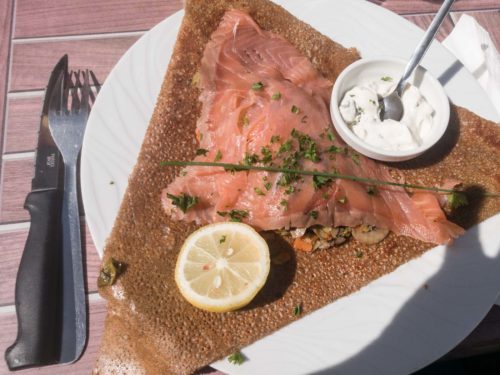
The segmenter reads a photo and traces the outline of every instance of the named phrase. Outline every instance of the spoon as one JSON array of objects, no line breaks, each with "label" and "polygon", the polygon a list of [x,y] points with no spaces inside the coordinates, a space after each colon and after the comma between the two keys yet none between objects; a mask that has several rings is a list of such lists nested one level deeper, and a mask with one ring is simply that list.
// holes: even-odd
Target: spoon
[{"label": "spoon", "polygon": [[391,119],[397,121],[398,121],[402,118],[404,110],[401,99],[401,95],[406,87],[406,82],[413,72],[427,51],[436,33],[455,0],[445,0],[436,15],[432,21],[423,38],[414,52],[408,63],[402,76],[395,88],[392,92],[384,97],[379,99],[379,103],[383,109],[380,114],[381,120]]}]

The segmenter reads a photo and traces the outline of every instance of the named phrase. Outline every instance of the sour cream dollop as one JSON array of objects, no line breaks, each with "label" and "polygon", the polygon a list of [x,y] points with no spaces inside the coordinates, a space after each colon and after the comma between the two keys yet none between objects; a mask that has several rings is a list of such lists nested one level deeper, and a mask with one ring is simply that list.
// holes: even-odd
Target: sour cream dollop
[{"label": "sour cream dollop", "polygon": [[405,113],[400,121],[388,120],[381,121],[380,116],[381,107],[378,102],[378,97],[383,97],[391,92],[396,83],[392,77],[384,76],[362,82],[346,92],[340,104],[339,109],[342,117],[356,135],[367,143],[380,149],[398,151],[415,149],[423,143],[427,136],[431,134],[431,130],[434,124],[434,110],[422,95],[417,87],[409,85],[402,94],[402,101]]}]

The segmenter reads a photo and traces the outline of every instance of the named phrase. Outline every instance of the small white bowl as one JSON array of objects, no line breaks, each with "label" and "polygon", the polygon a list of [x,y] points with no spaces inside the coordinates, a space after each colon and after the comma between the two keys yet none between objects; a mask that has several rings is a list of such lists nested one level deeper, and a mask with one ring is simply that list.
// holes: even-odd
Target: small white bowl
[{"label": "small white bowl", "polygon": [[421,66],[417,67],[408,82],[417,87],[428,102],[435,109],[433,128],[421,145],[413,149],[398,151],[381,149],[367,143],[357,136],[345,122],[340,114],[339,105],[345,93],[355,86],[368,79],[389,76],[393,77],[395,83],[401,77],[407,62],[401,59],[393,58],[368,58],[359,60],[347,67],[338,77],[333,87],[330,110],[334,126],[338,133],[347,144],[360,153],[371,158],[383,161],[402,161],[415,158],[433,146],[443,135],[448,125],[450,114],[450,107],[449,100],[441,84]]}]

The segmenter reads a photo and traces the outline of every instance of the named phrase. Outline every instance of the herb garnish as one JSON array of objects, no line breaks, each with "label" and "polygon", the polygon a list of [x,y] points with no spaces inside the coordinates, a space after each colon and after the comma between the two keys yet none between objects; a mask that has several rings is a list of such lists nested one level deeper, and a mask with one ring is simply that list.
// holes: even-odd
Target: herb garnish
[{"label": "herb garnish", "polygon": [[288,207],[288,201],[284,199],[283,198],[280,202],[280,205],[284,207],[285,211]]},{"label": "herb garnish", "polygon": [[232,364],[239,365],[241,365],[246,359],[240,351],[236,351],[228,357],[228,361]]},{"label": "herb garnish", "polygon": [[226,235],[222,235],[219,241],[220,245],[221,244],[225,242],[227,237]]},{"label": "herb garnish", "polygon": [[301,118],[301,123],[306,123],[307,121],[308,117],[309,116],[305,115]]},{"label": "herb garnish", "polygon": [[313,186],[315,190],[319,190],[319,189],[333,181],[333,179],[334,178],[316,175],[314,176],[313,177]]},{"label": "herb garnish", "polygon": [[393,78],[389,76],[385,76],[381,77],[381,80],[387,82],[389,82],[393,80]]},{"label": "herb garnish", "polygon": [[362,258],[364,254],[363,251],[362,251],[358,249],[356,249],[355,254],[356,257],[358,258]]},{"label": "herb garnish", "polygon": [[313,210],[313,212],[312,210],[309,214],[313,219],[317,219],[319,214],[318,211]]},{"label": "herb garnish", "polygon": [[304,158],[310,160],[314,162],[319,162],[320,160],[318,153],[316,144],[314,140],[310,136],[300,132],[295,129],[293,129],[291,133],[292,137],[297,138],[299,145],[299,151],[303,154]]},{"label": "herb garnish", "polygon": [[273,144],[279,142],[281,139],[282,138],[278,135],[273,135],[270,140],[271,143]]},{"label": "herb garnish", "polygon": [[279,154],[284,153],[291,150],[292,146],[292,142],[291,140],[287,140],[287,141],[283,143],[280,147],[278,152]]},{"label": "herb garnish", "polygon": [[277,92],[275,93],[271,96],[272,101],[273,100],[279,100],[281,97],[281,93],[279,92]]},{"label": "herb garnish", "polygon": [[265,194],[259,187],[255,187],[254,190],[257,195],[264,196]]},{"label": "herb garnish", "polygon": [[354,152],[351,153],[351,158],[354,163],[359,166],[360,164],[359,154],[358,154]]},{"label": "herb garnish", "polygon": [[243,218],[249,217],[248,216],[248,211],[246,210],[240,210],[234,209],[228,212],[226,211],[217,211],[217,214],[223,217],[229,216],[230,217],[230,221],[235,222],[241,222]]},{"label": "herb garnish", "polygon": [[244,126],[248,126],[250,122],[249,118],[246,116],[245,116],[242,121]]},{"label": "herb garnish", "polygon": [[179,208],[182,212],[186,213],[189,209],[198,203],[198,197],[188,195],[184,193],[182,193],[178,196],[176,196],[172,194],[167,193],[167,197],[171,200],[173,205]]},{"label": "herb garnish", "polygon": [[206,155],[208,152],[208,150],[201,148],[200,148],[196,150],[196,154],[197,156],[201,155],[206,156]]},{"label": "herb garnish", "polygon": [[244,158],[243,160],[243,164],[246,165],[252,165],[257,163],[258,161],[259,163],[259,159],[257,154],[250,154],[246,153]]},{"label": "herb garnish", "polygon": [[375,195],[376,191],[376,190],[375,186],[370,185],[370,186],[367,187],[367,194],[371,195]]},{"label": "herb garnish", "polygon": [[[223,168],[227,170],[242,171],[257,170],[278,173],[292,173],[297,175],[314,176],[320,176],[332,178],[332,179],[337,178],[377,185],[382,185],[397,186],[405,188],[424,190],[447,193],[457,193],[457,190],[436,187],[402,183],[374,179],[342,174],[337,172],[328,172],[313,170],[315,171],[272,166],[246,166],[238,164],[226,163],[221,163],[205,161],[186,161],[171,160],[159,163],[163,166],[196,166],[219,167]],[[494,192],[485,192],[482,196],[493,197],[500,197],[500,193]],[[458,193],[466,195],[464,194],[466,193],[460,192]]]},{"label": "herb garnish", "polygon": [[292,105],[291,110],[292,113],[296,114],[300,113],[300,108],[294,105]]},{"label": "herb garnish", "polygon": [[222,158],[222,154],[220,150],[218,150],[214,159],[215,162],[217,162],[221,160]]},{"label": "herb garnish", "polygon": [[333,130],[328,130],[327,135],[329,140],[333,142],[334,140],[335,142],[335,136],[332,131]]},{"label": "herb garnish", "polygon": [[291,185],[289,186],[285,189],[285,194],[290,195],[291,193],[292,195],[295,190],[295,187]]},{"label": "herb garnish", "polygon": [[463,192],[455,191],[447,195],[448,202],[451,209],[455,209],[459,207],[468,205],[468,201],[467,197]]},{"label": "herb garnish", "polygon": [[293,309],[293,315],[295,316],[299,316],[302,312],[302,304],[300,303],[296,305]]},{"label": "herb garnish", "polygon": [[262,156],[261,162],[265,165],[271,163],[273,155],[272,152],[269,147],[265,146],[261,148],[261,152]]},{"label": "herb garnish", "polygon": [[269,191],[270,190],[272,186],[271,182],[268,182],[264,184],[265,189]]},{"label": "herb garnish", "polygon": [[264,86],[264,84],[263,83],[259,81],[260,82],[256,82],[252,84],[251,88],[256,91],[261,90]]}]

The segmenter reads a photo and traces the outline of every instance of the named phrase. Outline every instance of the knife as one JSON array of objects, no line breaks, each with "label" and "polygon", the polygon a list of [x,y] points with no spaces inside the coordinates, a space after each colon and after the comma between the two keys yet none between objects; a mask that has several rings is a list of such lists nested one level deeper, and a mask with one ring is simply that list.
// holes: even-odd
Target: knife
[{"label": "knife", "polygon": [[68,55],[61,58],[52,71],[45,93],[41,116],[35,163],[35,174],[32,180],[32,190],[27,196],[24,206],[30,213],[30,229],[21,260],[16,279],[15,303],[18,325],[18,333],[15,342],[5,351],[5,359],[10,370],[14,370],[26,367],[60,363],[63,306],[62,295],[62,272],[63,268],[61,254],[61,208],[63,192],[61,188],[63,166],[61,156],[52,138],[48,125],[48,117],[49,103],[54,87],[61,76],[67,77]]}]

